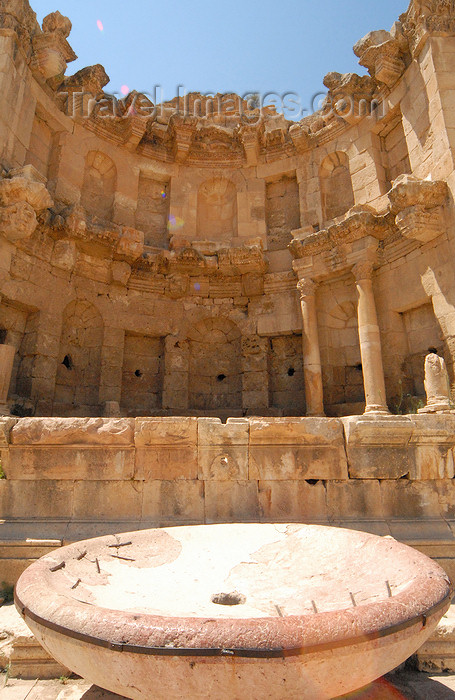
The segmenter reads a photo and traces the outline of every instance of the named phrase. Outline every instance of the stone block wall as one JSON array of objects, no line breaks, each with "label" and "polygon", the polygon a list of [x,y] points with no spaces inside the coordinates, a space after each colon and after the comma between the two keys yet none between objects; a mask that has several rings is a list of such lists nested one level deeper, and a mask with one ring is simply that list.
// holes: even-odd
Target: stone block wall
[{"label": "stone block wall", "polygon": [[2,419],[0,423],[0,451],[4,478],[0,479],[0,558],[3,576],[13,578],[28,560],[49,547],[99,534],[156,526],[242,521],[263,522],[316,522],[358,528],[391,535],[416,546],[443,561],[448,571],[455,574],[455,416],[419,416],[392,417],[308,418],[230,418],[225,425],[217,418],[158,418]]}]

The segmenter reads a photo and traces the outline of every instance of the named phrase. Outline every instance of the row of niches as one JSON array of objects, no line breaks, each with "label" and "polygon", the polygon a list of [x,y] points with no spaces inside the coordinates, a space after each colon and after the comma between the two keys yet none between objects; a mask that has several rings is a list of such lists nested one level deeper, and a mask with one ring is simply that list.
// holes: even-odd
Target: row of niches
[{"label": "row of niches", "polygon": [[[255,177],[250,168],[239,178],[239,171],[213,173],[204,180],[194,179],[190,171],[182,169],[176,182],[170,177],[143,170],[139,165],[130,176],[137,179],[136,192],[128,206],[135,207],[128,216],[128,224],[144,232],[146,246],[168,248],[172,238],[181,236],[194,240],[214,240],[228,243],[250,230],[251,236],[266,235],[267,250],[283,250],[292,239],[291,231],[304,226],[313,226],[315,230],[344,215],[356,204],[362,204],[364,182],[359,181],[358,162],[352,162],[344,150],[335,150],[317,157],[298,172],[293,170],[265,178],[263,185],[254,180],[254,195],[245,197],[250,177]],[[82,180],[77,186],[81,189],[80,202],[88,214],[106,222],[125,223],[116,209],[116,200],[125,201],[118,180],[119,164],[101,150],[91,150],[86,154]],[[374,164],[382,193],[386,193],[399,175],[410,172],[410,161],[401,112],[397,108],[382,121],[380,131],[371,137],[371,150],[365,163]],[[53,145],[53,133],[45,122],[35,117],[27,159],[52,184],[59,156]],[[365,160],[351,149],[356,161]]]},{"label": "row of niches", "polygon": [[[24,307],[0,306],[0,342],[15,346],[16,353],[9,395],[14,415],[34,415],[41,399],[47,398],[46,411],[54,415],[71,416],[102,415],[105,400],[117,402],[119,414],[127,416],[154,415],[306,415],[303,367],[302,338],[298,333],[271,336],[243,335],[237,325],[227,317],[212,317],[204,319],[179,336],[157,336],[131,331],[121,331],[113,343],[110,330],[105,328],[101,314],[94,305],[84,301],[73,301],[65,308],[60,336],[55,337],[55,347],[48,333],[43,334],[39,312],[26,312]],[[351,287],[341,282],[321,291],[321,307],[318,317],[325,408],[328,416],[363,412],[365,400],[355,301]],[[390,408],[394,412],[404,413],[418,408],[416,401],[424,398],[424,357],[431,348],[444,356],[444,350],[431,302],[397,315],[393,341],[384,345],[384,367]]]},{"label": "row of niches", "polygon": [[[239,193],[234,182],[225,177],[215,177],[204,182],[198,187],[197,196],[196,234],[197,240],[211,240],[229,242],[238,237],[239,223]],[[285,175],[265,183],[265,200],[262,206],[255,206],[251,213],[252,219],[265,220],[268,250],[285,249],[292,239],[291,231],[301,226],[301,211],[299,185],[295,173]],[[141,173],[139,178],[137,204],[135,214],[135,227],[144,233],[145,245],[167,249],[171,235],[177,234],[184,223],[171,212],[172,189],[170,180],[160,180]],[[87,213],[104,221],[113,221],[117,176],[115,164],[109,157],[98,152],[90,152],[87,157],[81,196],[81,203]],[[320,184],[323,221],[332,220],[345,214],[355,203],[347,156],[343,153],[334,153],[323,162],[320,173]]]}]

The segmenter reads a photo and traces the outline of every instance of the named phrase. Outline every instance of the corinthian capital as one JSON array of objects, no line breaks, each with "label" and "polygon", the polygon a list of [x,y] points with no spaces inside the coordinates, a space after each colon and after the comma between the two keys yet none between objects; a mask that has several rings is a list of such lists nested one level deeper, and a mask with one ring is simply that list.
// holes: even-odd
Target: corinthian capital
[{"label": "corinthian capital", "polygon": [[370,261],[360,261],[353,266],[352,270],[356,281],[366,280],[372,278],[373,268],[373,263]]},{"label": "corinthian capital", "polygon": [[301,278],[297,284],[297,288],[300,294],[300,297],[302,300],[310,296],[314,296],[318,285],[310,278]]}]

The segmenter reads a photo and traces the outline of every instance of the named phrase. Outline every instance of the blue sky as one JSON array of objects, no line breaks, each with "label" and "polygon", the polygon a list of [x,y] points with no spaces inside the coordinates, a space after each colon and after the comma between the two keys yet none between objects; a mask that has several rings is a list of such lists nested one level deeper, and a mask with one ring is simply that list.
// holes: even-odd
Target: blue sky
[{"label": "blue sky", "polygon": [[[328,71],[364,73],[352,51],[353,44],[370,30],[390,27],[407,6],[407,0],[343,0],[279,0],[230,0],[222,3],[216,0],[167,0],[159,3],[152,0],[131,0],[125,3],[118,0],[30,0],[39,20],[56,9],[69,17],[74,25],[69,41],[80,59],[68,67],[68,75],[87,65],[102,63],[112,81],[106,89],[118,93],[123,85],[153,95],[155,85],[162,86],[165,99],[172,99],[176,94],[178,84],[183,85],[187,91],[248,93],[291,92],[298,94],[302,109],[312,111],[313,96],[324,89],[322,79]],[[97,20],[101,20],[104,28],[102,32],[97,28]]]}]

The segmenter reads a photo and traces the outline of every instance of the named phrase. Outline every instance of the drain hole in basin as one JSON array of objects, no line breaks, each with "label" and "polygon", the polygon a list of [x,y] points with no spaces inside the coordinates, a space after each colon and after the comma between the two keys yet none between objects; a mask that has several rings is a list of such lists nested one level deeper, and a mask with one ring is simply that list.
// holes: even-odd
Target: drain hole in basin
[{"label": "drain hole in basin", "polygon": [[214,604],[228,606],[233,606],[243,604],[246,602],[246,597],[238,592],[234,592],[230,593],[224,593],[214,594],[211,598],[211,600]]}]

